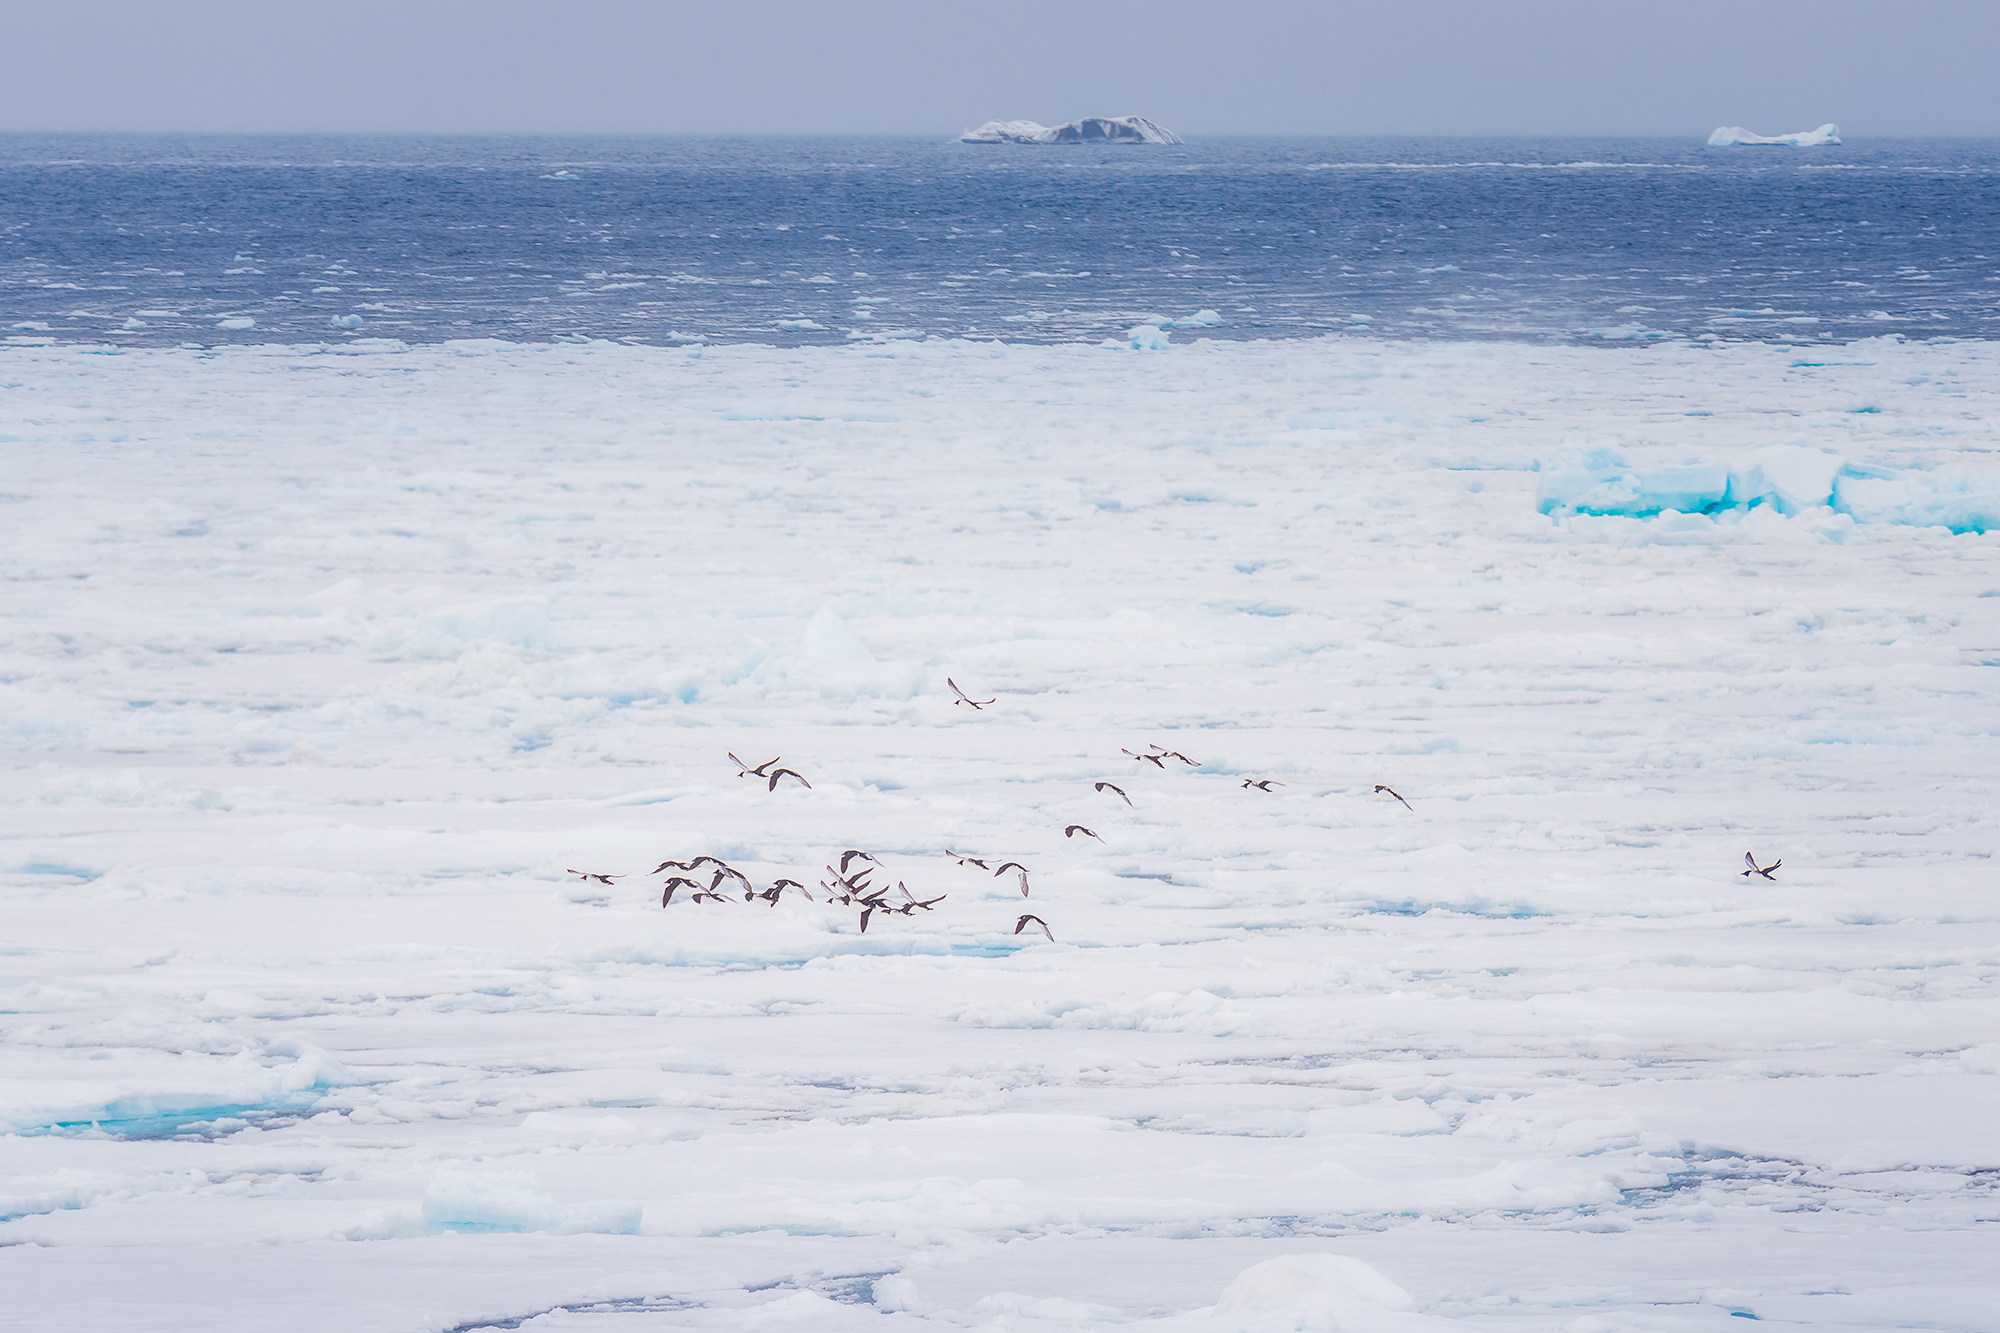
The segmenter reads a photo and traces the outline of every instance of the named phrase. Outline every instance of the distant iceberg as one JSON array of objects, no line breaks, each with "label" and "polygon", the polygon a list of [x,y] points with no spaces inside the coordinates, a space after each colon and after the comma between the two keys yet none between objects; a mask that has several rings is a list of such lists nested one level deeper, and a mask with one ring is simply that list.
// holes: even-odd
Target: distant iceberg
[{"label": "distant iceberg", "polygon": [[1803,131],[1769,137],[1756,135],[1741,127],[1718,127],[1708,139],[1709,146],[1746,146],[1761,145],[1784,146],[1811,146],[1838,145],[1842,143],[1837,125],[1829,122],[1811,131]]},{"label": "distant iceberg", "polygon": [[1087,117],[1058,126],[1044,126],[1034,121],[990,121],[961,135],[961,143],[993,144],[1010,143],[1035,144],[1102,142],[1129,144],[1180,144],[1185,142],[1176,135],[1146,118],[1138,116]]}]

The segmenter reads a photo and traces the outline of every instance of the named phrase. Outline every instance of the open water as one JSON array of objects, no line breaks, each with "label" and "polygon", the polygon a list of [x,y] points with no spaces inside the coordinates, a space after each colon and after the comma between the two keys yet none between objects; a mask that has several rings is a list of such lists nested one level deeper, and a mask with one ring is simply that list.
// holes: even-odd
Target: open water
[{"label": "open water", "polygon": [[1310,336],[1337,330],[1405,338],[1841,340],[1892,332],[1919,338],[2000,335],[2000,140],[1885,140],[1814,149],[1708,147],[1696,139],[1218,139],[1178,147],[974,146],[895,138],[615,138],[221,137],[0,135],[0,325],[12,340],[158,345],[386,338],[419,343],[468,338],[821,343],[918,335],[1051,342],[1116,336],[1135,323],[1215,312],[1199,333],[1220,339]]}]

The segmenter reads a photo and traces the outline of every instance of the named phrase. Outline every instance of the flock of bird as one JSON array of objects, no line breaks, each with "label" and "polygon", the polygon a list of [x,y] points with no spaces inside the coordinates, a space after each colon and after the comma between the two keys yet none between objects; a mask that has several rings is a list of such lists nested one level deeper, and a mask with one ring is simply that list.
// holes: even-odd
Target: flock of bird
[{"label": "flock of bird", "polygon": [[[850,848],[842,852],[837,865],[826,865],[819,886],[828,904],[859,910],[859,930],[865,934],[873,917],[933,910],[948,894],[922,900],[899,879],[891,890],[880,861],[868,851]],[[760,890],[747,875],[719,858],[701,854],[687,861],[665,860],[648,875],[667,875],[662,885],[661,907],[670,907],[677,892],[687,889],[689,902],[729,902],[740,887],[744,903],[760,901],[775,907],[788,889],[819,903],[804,883],[783,877]],[[779,766],[782,755],[752,766],[731,751],[727,757],[738,766],[738,777],[762,780],[772,792],[788,777],[809,790],[812,784],[795,769]],[[998,878],[1013,872],[1021,897],[1030,897],[1030,871],[1011,859],[994,868],[986,859],[948,849],[944,852],[961,866],[973,866]],[[1180,752],[1151,743],[1143,752],[1120,748],[1131,760],[1165,771],[1168,759],[1197,768],[1201,763]],[[1017,936],[1035,927],[1053,943],[1056,939],[1048,923],[1034,913],[1022,913],[1012,932]],[[1753,853],[1746,853],[1744,876],[1757,875],[1771,881],[1782,860],[1761,867]],[[957,704],[979,711],[998,700],[973,700],[948,677]],[[609,887],[627,875],[569,870],[565,872]],[[1093,788],[1098,794],[1111,793],[1132,807],[1131,797],[1113,782],[1096,781]],[[1284,784],[1275,780],[1245,777],[1241,787],[1267,792]],[[1063,831],[1066,839],[1079,835],[1104,842],[1099,834],[1082,824],[1068,824]],[[1414,813],[1411,802],[1386,784],[1374,784],[1373,793],[1390,797]],[[713,868],[705,885],[693,878],[705,866]],[[882,882],[872,880],[878,871],[884,875]]]}]

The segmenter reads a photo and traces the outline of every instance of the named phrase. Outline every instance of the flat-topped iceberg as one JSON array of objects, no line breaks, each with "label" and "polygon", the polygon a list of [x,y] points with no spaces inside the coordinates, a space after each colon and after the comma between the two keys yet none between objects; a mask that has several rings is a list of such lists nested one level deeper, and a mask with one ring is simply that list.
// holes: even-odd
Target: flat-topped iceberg
[{"label": "flat-topped iceberg", "polygon": [[1718,127],[1708,139],[1709,146],[1750,146],[1761,145],[1784,146],[1817,146],[1842,144],[1837,125],[1827,122],[1813,131],[1802,131],[1772,136],[1759,136],[1742,127]]},{"label": "flat-topped iceberg", "polygon": [[1004,121],[992,120],[962,134],[959,142],[984,144],[1017,143],[1036,144],[1102,142],[1132,144],[1181,144],[1184,140],[1143,116],[1087,117],[1057,126],[1045,126],[1029,120]]}]

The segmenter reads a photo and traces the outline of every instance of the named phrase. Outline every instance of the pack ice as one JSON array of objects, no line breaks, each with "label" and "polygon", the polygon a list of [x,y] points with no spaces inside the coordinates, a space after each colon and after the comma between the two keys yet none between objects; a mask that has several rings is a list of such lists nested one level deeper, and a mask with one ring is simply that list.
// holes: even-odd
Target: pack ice
[{"label": "pack ice", "polygon": [[[1994,893],[2000,615],[1994,344],[1873,339],[1834,347],[1203,341],[1203,315],[1102,347],[901,341],[809,348],[390,342],[145,351],[57,345],[1,349],[0,555],[0,1290],[10,1328],[177,1333],[891,1329],[1709,1333],[1741,1327],[1984,1332],[2000,1304],[2000,939]],[[739,871],[759,898],[731,879],[661,907],[665,876],[706,856]],[[868,921],[819,887],[860,867],[894,897]]]},{"label": "pack ice", "polygon": [[961,143],[996,144],[1002,143],[1041,144],[1100,142],[1131,144],[1181,144],[1183,139],[1141,115],[1115,117],[1086,117],[1058,126],[1045,126],[1030,120],[993,120],[966,131],[960,137]]}]

